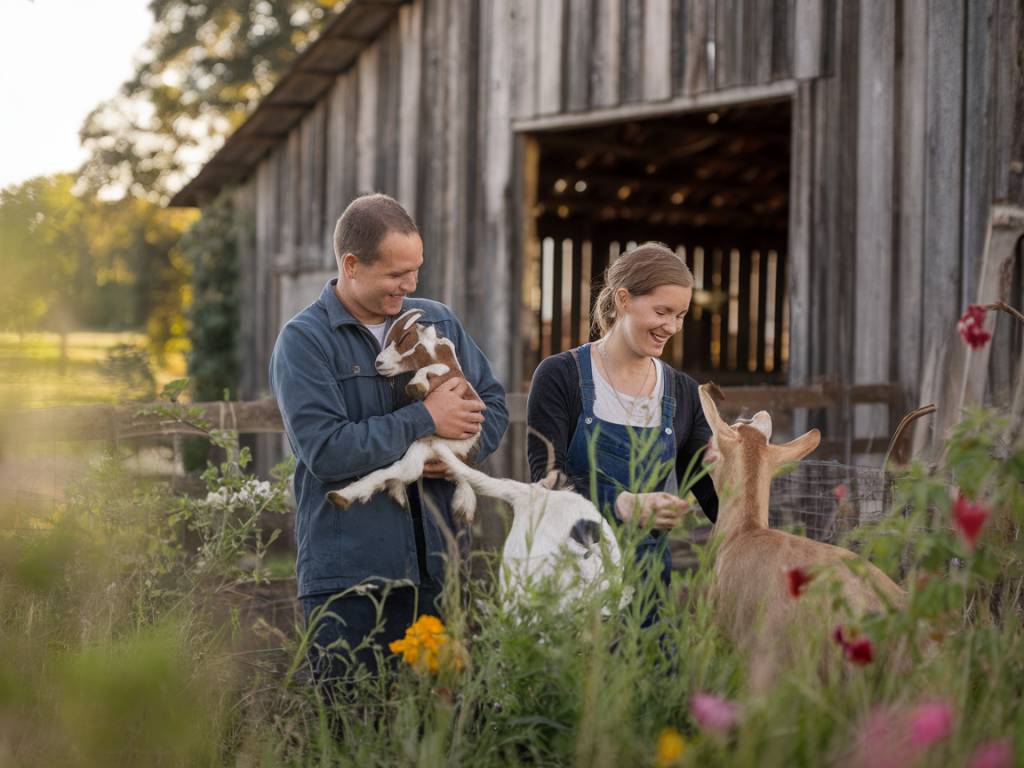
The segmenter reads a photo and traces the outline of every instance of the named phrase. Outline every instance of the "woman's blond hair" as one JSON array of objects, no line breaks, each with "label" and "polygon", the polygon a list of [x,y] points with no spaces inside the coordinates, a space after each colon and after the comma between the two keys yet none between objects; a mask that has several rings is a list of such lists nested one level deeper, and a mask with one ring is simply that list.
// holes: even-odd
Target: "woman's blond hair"
[{"label": "woman's blond hair", "polygon": [[677,285],[688,288],[694,287],[694,276],[681,257],[660,242],[645,242],[626,252],[607,268],[604,275],[604,285],[596,299],[593,314],[593,324],[604,336],[610,331],[617,319],[615,295],[620,288],[624,288],[633,296],[646,295],[661,285]]}]

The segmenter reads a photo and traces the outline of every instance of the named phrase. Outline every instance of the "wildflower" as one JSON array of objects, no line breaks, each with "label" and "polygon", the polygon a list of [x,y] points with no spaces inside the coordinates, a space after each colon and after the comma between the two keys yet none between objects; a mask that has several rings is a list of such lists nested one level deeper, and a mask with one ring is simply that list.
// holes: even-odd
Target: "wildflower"
[{"label": "wildflower", "polygon": [[913,743],[922,747],[927,747],[946,738],[952,732],[954,715],[951,705],[944,702],[929,702],[917,706],[910,712],[910,736]]},{"label": "wildflower", "polygon": [[723,734],[729,731],[735,723],[737,718],[737,710],[734,704],[711,694],[696,693],[691,700],[691,712],[702,729],[717,734]]},{"label": "wildflower", "polygon": [[858,637],[854,635],[845,636],[841,626],[837,626],[833,632],[833,638],[842,648],[846,659],[852,663],[863,666],[873,662],[873,647],[868,637]]},{"label": "wildflower", "polygon": [[916,762],[919,750],[908,739],[902,718],[898,712],[888,707],[878,707],[871,712],[859,726],[850,759],[841,763],[848,768],[903,768]]},{"label": "wildflower", "polygon": [[393,652],[402,654],[404,663],[417,669],[436,673],[444,666],[450,666],[460,671],[464,665],[464,651],[448,635],[442,622],[437,617],[424,614],[406,630],[405,637],[389,644],[389,649]]},{"label": "wildflower", "polygon": [[958,494],[957,498],[954,504],[952,513],[954,523],[966,542],[970,550],[974,550],[977,540],[989,514],[989,510],[982,504],[969,502],[962,494]]},{"label": "wildflower", "polygon": [[674,728],[668,727],[659,732],[655,760],[655,764],[661,768],[666,768],[675,764],[680,760],[686,750],[686,743],[682,735]]},{"label": "wildflower", "polygon": [[1014,757],[1013,748],[1009,739],[1006,738],[989,742],[978,747],[973,754],[967,768],[1011,768],[1014,764]]},{"label": "wildflower", "polygon": [[791,597],[798,598],[805,589],[807,585],[813,578],[804,568],[797,566],[786,570],[785,573],[788,591]]},{"label": "wildflower", "polygon": [[840,483],[833,488],[832,493],[836,500],[840,502],[844,501],[850,494],[850,487],[845,483]]},{"label": "wildflower", "polygon": [[970,304],[958,322],[957,329],[964,341],[973,349],[983,348],[993,335],[984,326],[986,309],[983,305]]}]

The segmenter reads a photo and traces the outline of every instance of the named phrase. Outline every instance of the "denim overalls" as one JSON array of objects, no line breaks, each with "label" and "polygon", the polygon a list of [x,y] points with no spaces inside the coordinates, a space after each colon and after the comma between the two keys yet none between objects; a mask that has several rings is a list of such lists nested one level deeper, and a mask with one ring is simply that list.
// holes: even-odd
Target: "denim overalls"
[{"label": "denim overalls", "polygon": [[[596,396],[589,342],[572,351],[579,371],[581,395],[581,413],[568,449],[565,469],[578,491],[590,497],[605,516],[614,524],[621,524],[614,512],[615,500],[619,492],[664,491],[675,494],[678,490],[675,472],[676,442],[673,426],[676,401],[668,392],[670,379],[665,375],[660,427],[630,427],[601,420],[593,414]],[[644,562],[643,571],[645,577],[659,578],[666,588],[670,584],[671,558],[663,531],[653,531],[636,547],[637,560]],[[635,459],[631,478],[631,452],[636,452],[635,445],[650,446],[641,460]],[[651,624],[657,617],[656,605],[644,624]],[[589,458],[592,449],[596,466],[592,467]]]}]

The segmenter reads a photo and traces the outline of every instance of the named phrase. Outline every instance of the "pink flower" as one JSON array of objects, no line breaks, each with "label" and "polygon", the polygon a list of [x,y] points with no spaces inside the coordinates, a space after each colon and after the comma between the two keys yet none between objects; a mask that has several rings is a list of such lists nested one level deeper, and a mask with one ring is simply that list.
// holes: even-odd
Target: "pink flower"
[{"label": "pink flower", "polygon": [[936,701],[918,705],[910,712],[910,735],[913,743],[922,747],[927,747],[946,738],[952,732],[954,716],[952,707],[948,703]]},{"label": "pink flower", "polygon": [[812,580],[813,576],[807,572],[804,568],[797,566],[786,570],[785,573],[788,591],[791,597],[798,598],[805,589],[808,583]]},{"label": "pink flower", "polygon": [[971,304],[961,317],[957,325],[957,329],[964,341],[973,349],[983,348],[993,335],[984,326],[986,310],[982,305]]},{"label": "pink flower", "polygon": [[886,707],[881,707],[872,711],[858,727],[853,749],[848,758],[838,764],[844,768],[907,768],[914,765],[919,750],[908,740],[902,716],[896,711]]},{"label": "pink flower", "polygon": [[735,723],[737,718],[737,709],[734,704],[711,694],[696,693],[691,700],[691,712],[701,728],[712,733],[723,734],[729,731]]},{"label": "pink flower", "polygon": [[1009,739],[1005,738],[981,745],[974,751],[967,768],[1012,768],[1014,764],[1013,748]]},{"label": "pink flower", "polygon": [[834,629],[832,637],[842,648],[846,659],[851,662],[860,666],[865,666],[873,661],[873,645],[868,637],[845,637],[842,626],[838,626]]},{"label": "pink flower", "polygon": [[840,483],[833,488],[832,493],[835,498],[840,502],[844,501],[850,494],[850,487],[844,483]]},{"label": "pink flower", "polygon": [[954,504],[952,514],[954,523],[959,530],[969,548],[973,551],[981,531],[989,515],[989,511],[983,504],[970,502],[961,494],[959,494]]}]

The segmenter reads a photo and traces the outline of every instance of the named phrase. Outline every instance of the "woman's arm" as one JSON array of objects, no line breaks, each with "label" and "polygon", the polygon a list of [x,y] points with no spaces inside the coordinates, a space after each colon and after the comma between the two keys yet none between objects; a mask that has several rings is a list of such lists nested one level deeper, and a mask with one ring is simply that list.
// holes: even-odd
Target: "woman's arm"
[{"label": "woman's arm", "polygon": [[[569,442],[573,434],[580,409],[579,393],[574,363],[570,355],[565,353],[544,359],[534,373],[528,399],[527,424],[529,428],[527,439],[527,449],[531,480],[537,482],[543,478],[553,469],[564,472]],[[550,442],[553,453],[553,466],[549,465],[550,452],[547,443],[531,430],[535,430]]]},{"label": "woman's arm", "polygon": [[[693,461],[692,474],[696,474],[702,470],[702,453],[711,438],[711,430],[705,418],[698,394],[697,383],[687,376],[682,383],[679,404],[687,403],[690,415],[688,429],[678,428],[680,442],[677,446],[676,475],[680,483],[684,480],[687,470]],[[706,474],[691,488],[705,515],[713,523],[717,520],[718,498],[710,475]]]}]

